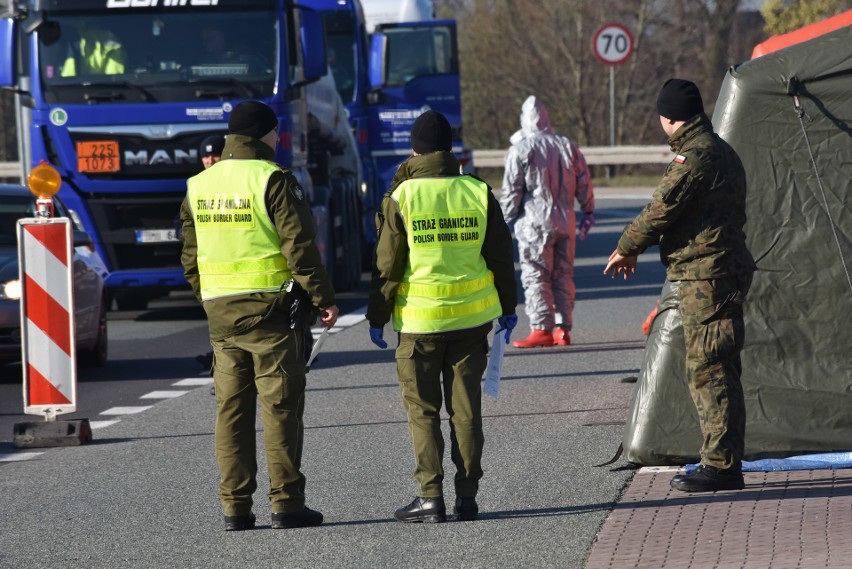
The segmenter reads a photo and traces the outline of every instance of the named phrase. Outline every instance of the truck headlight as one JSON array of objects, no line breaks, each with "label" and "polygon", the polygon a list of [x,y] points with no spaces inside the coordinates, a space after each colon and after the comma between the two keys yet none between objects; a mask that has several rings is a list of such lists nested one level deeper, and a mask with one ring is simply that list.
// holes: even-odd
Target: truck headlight
[{"label": "truck headlight", "polygon": [[4,282],[0,282],[0,299],[17,300],[21,298],[22,287],[19,278]]}]

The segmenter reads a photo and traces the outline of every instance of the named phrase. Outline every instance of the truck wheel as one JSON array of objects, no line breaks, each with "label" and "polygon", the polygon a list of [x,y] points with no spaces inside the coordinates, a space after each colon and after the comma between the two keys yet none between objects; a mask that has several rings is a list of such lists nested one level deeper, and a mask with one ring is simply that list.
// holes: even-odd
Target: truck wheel
[{"label": "truck wheel", "polygon": [[349,277],[344,246],[346,239],[345,228],[346,222],[345,209],[345,201],[339,192],[335,192],[329,203],[329,230],[330,236],[328,247],[329,268],[331,267],[333,285],[336,291],[343,292],[349,290]]},{"label": "truck wheel", "polygon": [[353,187],[349,194],[350,205],[349,212],[349,218],[350,222],[347,234],[347,242],[349,246],[347,253],[347,259],[349,262],[352,288],[357,288],[361,280],[362,244],[363,234],[361,226],[361,216],[357,192],[357,188]]}]

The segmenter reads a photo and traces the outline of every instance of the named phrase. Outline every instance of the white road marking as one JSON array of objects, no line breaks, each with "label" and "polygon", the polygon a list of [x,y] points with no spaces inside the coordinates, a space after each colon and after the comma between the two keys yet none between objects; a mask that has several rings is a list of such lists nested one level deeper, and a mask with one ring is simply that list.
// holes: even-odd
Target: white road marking
[{"label": "white road marking", "polygon": [[125,406],[121,407],[114,407],[101,412],[100,415],[127,415],[141,413],[153,407],[151,406]]},{"label": "white road marking", "polygon": [[43,454],[42,452],[19,452],[17,453],[6,453],[0,454],[0,462],[8,462],[23,461],[31,459]]},{"label": "white road marking", "polygon": [[185,387],[188,386],[197,386],[208,385],[213,383],[213,378],[207,377],[187,378],[176,382],[171,385],[176,386]]},{"label": "white road marking", "polygon": [[113,419],[115,420],[92,421],[89,422],[91,429],[94,430],[104,428],[120,422],[120,419]]},{"label": "white road marking", "polygon": [[183,395],[190,392],[188,391],[154,391],[141,396],[140,395],[140,399],[166,399],[175,398]]}]

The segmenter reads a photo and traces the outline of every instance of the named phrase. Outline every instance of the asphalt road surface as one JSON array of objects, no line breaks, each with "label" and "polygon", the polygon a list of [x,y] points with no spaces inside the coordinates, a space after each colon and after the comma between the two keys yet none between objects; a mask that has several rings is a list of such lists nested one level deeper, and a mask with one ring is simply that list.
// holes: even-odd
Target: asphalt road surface
[{"label": "asphalt road surface", "polygon": [[[664,277],[655,249],[641,256],[636,278],[623,283],[600,275],[624,225],[648,199],[642,195],[601,195],[596,210],[597,224],[578,247],[575,280],[578,290],[571,347],[527,350],[507,348],[499,399],[484,398],[483,409],[486,441],[479,521],[410,526],[392,521],[392,512],[414,496],[413,461],[396,380],[393,349],[379,350],[370,343],[363,315],[367,284],[339,299],[345,315],[308,377],[303,469],[307,477],[308,505],[325,513],[326,524],[318,528],[270,530],[264,455],[259,453],[259,489],[255,495],[256,531],[225,533],[216,492],[218,477],[213,452],[214,398],[209,394],[208,377],[194,358],[209,349],[203,313],[188,295],[175,295],[152,304],[148,311],[110,313],[110,362],[104,369],[82,372],[79,383],[79,412],[71,417],[87,417],[97,426],[92,444],[78,447],[17,450],[10,445],[12,423],[33,418],[21,415],[20,366],[0,367],[0,492],[4,515],[0,517],[0,568],[74,567],[467,567],[583,567],[598,530],[633,473],[592,466],[610,458],[620,441],[633,386],[621,380],[639,374],[644,343],[640,325],[653,307]],[[452,462],[445,456],[447,502],[453,503]],[[522,309],[515,339],[530,331]],[[389,327],[385,337],[395,343]]]}]

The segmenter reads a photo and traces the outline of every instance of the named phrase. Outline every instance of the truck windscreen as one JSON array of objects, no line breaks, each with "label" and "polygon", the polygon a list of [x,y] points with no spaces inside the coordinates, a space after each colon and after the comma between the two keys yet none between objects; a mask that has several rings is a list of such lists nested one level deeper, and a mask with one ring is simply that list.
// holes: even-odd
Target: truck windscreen
[{"label": "truck windscreen", "polygon": [[46,101],[50,103],[83,104],[169,102],[269,97],[273,92],[279,55],[277,18],[271,9],[197,14],[189,12],[56,14],[50,16],[51,33],[39,36],[39,65]]},{"label": "truck windscreen", "polygon": [[324,26],[326,38],[326,45],[328,62],[335,80],[338,92],[344,102],[352,101],[356,83],[356,57],[355,34],[355,23],[353,15],[350,11],[336,10],[322,12]]},{"label": "truck windscreen", "polygon": [[446,26],[424,27],[386,26],[381,31],[387,35],[387,67],[386,82],[387,86],[401,86],[415,78],[427,75],[435,75],[457,73],[457,59],[455,55],[452,30]]}]

